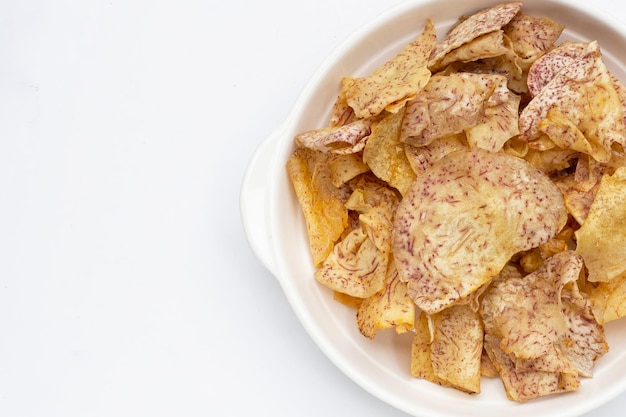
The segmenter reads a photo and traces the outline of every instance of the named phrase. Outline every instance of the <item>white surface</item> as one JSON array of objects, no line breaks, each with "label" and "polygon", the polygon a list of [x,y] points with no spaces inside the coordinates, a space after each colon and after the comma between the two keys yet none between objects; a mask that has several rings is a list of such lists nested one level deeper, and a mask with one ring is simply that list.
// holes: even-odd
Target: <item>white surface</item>
[{"label": "white surface", "polygon": [[[318,0],[314,2],[197,0],[163,1],[7,1],[0,2],[0,322],[0,415],[5,416],[279,416],[405,416],[359,388],[328,361],[298,323],[278,284],[254,256],[245,240],[239,214],[239,191],[244,170],[255,149],[285,119],[302,88],[323,59],[355,29],[399,1]],[[599,417],[615,415],[626,407],[626,393],[590,415]],[[623,4],[602,0],[597,6],[625,15]]]}]

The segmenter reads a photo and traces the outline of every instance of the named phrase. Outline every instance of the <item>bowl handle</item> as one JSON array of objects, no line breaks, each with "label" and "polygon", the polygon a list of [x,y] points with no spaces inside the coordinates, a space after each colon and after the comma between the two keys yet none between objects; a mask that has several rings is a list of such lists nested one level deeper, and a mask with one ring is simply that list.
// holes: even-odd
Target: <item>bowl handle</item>
[{"label": "bowl handle", "polygon": [[240,195],[240,208],[243,226],[248,241],[253,251],[262,264],[275,276],[275,263],[272,248],[272,234],[270,230],[270,214],[269,210],[270,186],[269,176],[270,170],[274,165],[276,150],[276,144],[284,134],[287,123],[283,123],[264,140],[252,156],[243,179]]}]

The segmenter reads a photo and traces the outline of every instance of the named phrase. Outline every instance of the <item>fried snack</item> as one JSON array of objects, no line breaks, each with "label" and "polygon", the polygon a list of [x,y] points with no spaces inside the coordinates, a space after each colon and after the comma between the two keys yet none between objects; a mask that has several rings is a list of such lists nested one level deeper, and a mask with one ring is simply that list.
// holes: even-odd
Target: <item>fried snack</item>
[{"label": "fried snack", "polygon": [[416,175],[411,166],[400,140],[400,130],[402,121],[404,117],[404,109],[394,114],[389,114],[374,125],[372,133],[368,139],[362,157],[364,163],[368,165],[376,176],[398,190],[402,195],[406,194]]},{"label": "fried snack", "polygon": [[512,400],[523,402],[538,397],[577,389],[580,385],[579,376],[590,376],[593,362],[609,350],[601,326],[592,319],[589,300],[578,291],[576,284],[583,265],[582,258],[570,250],[556,254],[550,258],[536,271],[524,277],[513,267],[507,267],[487,290],[482,301],[480,313],[485,327],[485,348],[494,365],[502,377],[507,394]]},{"label": "fried snack", "polygon": [[345,196],[343,192],[332,184],[328,167],[325,162],[328,158],[327,154],[304,148],[299,148],[289,158],[287,164],[287,170],[295,191],[298,201],[303,212],[308,234],[311,255],[315,266],[319,266],[331,252],[335,244],[347,225],[348,211],[343,203]]},{"label": "fried snack", "polygon": [[567,215],[560,191],[546,176],[521,159],[505,154],[476,150],[453,152],[429,168],[428,175],[419,176],[398,206],[394,222],[393,251],[401,278],[408,283],[409,294],[423,311],[432,314],[461,301],[495,277],[515,253],[536,247],[552,239],[566,223]]},{"label": "fried snack", "polygon": [[364,118],[375,116],[386,110],[393,113],[404,107],[405,103],[413,98],[418,91],[427,83],[430,78],[431,73],[427,66],[427,62],[436,42],[436,35],[433,23],[429,18],[421,35],[415,40],[406,46],[404,50],[391,60],[375,71],[369,77],[359,78],[347,77],[343,79],[342,86],[344,96],[346,101],[353,110],[357,117]]},{"label": "fried snack", "polygon": [[[553,54],[560,62],[554,65],[556,73],[541,87],[533,87],[533,79],[529,73],[529,88],[531,92],[538,90],[535,96],[521,112],[519,121],[520,129],[520,138],[529,141],[532,148],[534,142],[539,143],[538,147],[543,149],[546,138],[562,149],[570,149],[588,154],[598,161],[606,163],[610,160],[614,143],[624,147],[626,143],[626,128],[620,98],[616,91],[610,74],[603,62],[598,42],[592,41],[580,48],[580,54],[574,58],[567,55]],[[545,57],[532,65],[542,68],[547,66]],[[532,67],[530,73],[551,73],[550,69],[535,71]],[[572,48],[566,45],[564,48],[568,51]],[[562,65],[563,58],[567,62]]]},{"label": "fried snack", "polygon": [[504,26],[521,10],[522,2],[515,2],[498,5],[478,12],[461,21],[451,29],[446,38],[440,43],[436,47],[430,59],[428,66],[434,72],[442,67],[441,63],[447,54],[481,36],[500,29]]},{"label": "fried snack", "polygon": [[416,311],[415,305],[407,294],[406,283],[401,282],[398,276],[397,270],[394,262],[389,262],[384,289],[378,293],[363,300],[358,307],[356,318],[358,327],[361,333],[366,337],[374,340],[377,330],[384,329],[395,328],[397,333],[404,333],[413,330]]},{"label": "fried snack", "polygon": [[626,316],[626,87],[605,67],[598,42],[557,42],[565,27],[549,18],[525,15],[519,2],[501,4],[461,18],[439,43],[432,20],[426,20],[422,33],[391,59],[365,77],[343,77],[327,126],[298,134],[286,167],[304,215],[317,282],[331,290],[335,300],[354,312],[358,331],[372,341],[380,331],[413,332],[409,372],[412,376],[471,394],[480,393],[480,376],[501,378],[508,399],[520,402],[580,388],[583,378],[592,378],[595,362],[608,351],[603,324]]},{"label": "fried snack", "polygon": [[415,99],[407,103],[400,136],[400,141],[413,146],[425,146],[438,139],[455,134],[459,134],[483,121],[485,117],[485,108],[497,106],[508,100],[507,78],[497,74],[453,73],[448,75],[434,75],[429,82],[420,92]]},{"label": "fried snack", "polygon": [[457,305],[434,314],[430,318],[432,333],[432,340],[429,345],[431,362],[434,376],[445,384],[469,393],[476,394],[480,392],[481,360],[483,348],[483,328],[478,314],[466,305]]},{"label": "fried snack", "polygon": [[577,243],[576,252],[582,256],[589,273],[587,279],[592,282],[606,282],[626,272],[626,213],[626,167],[621,167],[612,175],[606,175],[602,177],[594,199],[589,209],[589,213],[581,228],[575,232]]}]

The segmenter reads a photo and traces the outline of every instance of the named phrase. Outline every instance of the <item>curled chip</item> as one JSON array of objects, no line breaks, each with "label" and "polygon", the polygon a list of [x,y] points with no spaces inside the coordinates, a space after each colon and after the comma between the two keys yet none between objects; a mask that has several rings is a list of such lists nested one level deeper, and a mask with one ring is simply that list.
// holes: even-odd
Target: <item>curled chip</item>
[{"label": "curled chip", "polygon": [[481,36],[500,29],[504,26],[521,10],[522,5],[521,1],[512,3],[501,4],[478,12],[461,21],[451,29],[446,38],[435,48],[430,59],[429,68],[434,71],[440,69],[445,56],[465,44],[468,43]]},{"label": "curled chip", "polygon": [[436,44],[436,36],[432,20],[428,19],[422,34],[415,40],[406,46],[402,52],[379,68],[374,71],[370,76],[362,78],[345,77],[342,83],[343,94],[347,102],[353,109],[357,117],[362,118],[378,115],[384,110],[395,112],[402,108],[407,101],[413,98],[418,91],[429,81],[431,73],[427,67],[427,60]]},{"label": "curled chip", "polygon": [[626,213],[626,167],[621,167],[616,170],[614,174],[610,176],[606,175],[602,177],[594,199],[589,209],[589,213],[581,228],[575,232],[577,243],[576,252],[582,256],[589,272],[588,280],[592,282],[605,282],[626,272]]},{"label": "curled chip", "polygon": [[531,274],[524,276],[512,266],[506,267],[484,294],[480,312],[485,328],[485,349],[501,376],[508,396],[515,401],[525,401],[549,394],[574,390],[580,386],[579,376],[590,376],[592,364],[608,350],[602,327],[593,320],[588,299],[578,291],[576,284],[582,268],[582,258],[571,251],[561,252],[546,260],[542,266]]},{"label": "curled chip", "polygon": [[[620,98],[614,86],[613,79],[603,62],[599,46],[594,40],[584,45],[583,52],[575,58],[567,55],[554,55],[559,58],[559,64],[550,64],[557,69],[544,70],[549,73],[556,71],[546,84],[540,88],[532,100],[522,111],[519,118],[520,138],[532,142],[537,141],[544,144],[546,138],[561,148],[574,150],[588,154],[600,162],[610,161],[613,144],[626,145],[626,128]],[[532,92],[538,88],[532,86],[532,67],[529,74],[529,88]],[[533,66],[551,66],[539,60]]]},{"label": "curled chip", "polygon": [[337,239],[341,236],[348,223],[348,212],[343,203],[346,194],[339,188],[335,187],[332,183],[330,170],[325,162],[329,155],[305,148],[299,148],[289,158],[287,164],[287,170],[297,196],[298,201],[303,212],[307,229],[311,254],[315,265],[319,266],[331,252]]},{"label": "curled chip", "polygon": [[560,190],[545,175],[521,159],[504,154],[475,149],[470,151],[460,151],[450,154],[432,166],[426,175],[418,177],[405,197],[398,205],[394,224],[393,251],[401,278],[408,283],[409,293],[419,307],[431,315],[467,297],[498,274],[513,254],[539,246],[554,237],[566,223],[567,215]]},{"label": "curled chip", "polygon": [[415,146],[425,146],[437,139],[460,133],[480,123],[485,117],[485,108],[496,106],[508,100],[507,80],[505,76],[496,74],[453,73],[449,75],[435,75],[414,100],[408,103],[406,109],[402,126],[400,140],[405,143]]},{"label": "curled chip", "polygon": [[397,189],[404,195],[415,178],[415,174],[408,159],[403,146],[400,142],[400,131],[402,120],[404,116],[404,109],[394,114],[390,114],[375,124],[363,152],[363,160],[371,169],[375,175]]}]

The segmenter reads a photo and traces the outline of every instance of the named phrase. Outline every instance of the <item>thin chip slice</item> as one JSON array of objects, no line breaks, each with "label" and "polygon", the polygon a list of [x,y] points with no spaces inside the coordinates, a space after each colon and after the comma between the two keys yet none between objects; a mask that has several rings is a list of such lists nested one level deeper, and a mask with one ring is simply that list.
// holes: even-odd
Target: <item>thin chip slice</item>
[{"label": "thin chip slice", "polygon": [[[521,112],[519,120],[521,138],[530,142],[537,140],[546,134],[559,146],[576,145],[575,150],[582,150],[601,162],[609,162],[614,144],[622,146],[626,145],[626,128],[620,98],[614,87],[611,75],[603,62],[599,45],[595,41],[585,44],[585,54],[575,59],[568,65],[562,66]],[[565,130],[565,136],[559,141],[559,130]]]},{"label": "thin chip slice", "polygon": [[436,43],[436,34],[432,20],[428,19],[420,36],[408,45],[395,57],[377,69],[369,77],[357,78],[345,77],[342,83],[343,93],[347,102],[353,109],[358,118],[366,118],[380,114],[384,110],[395,112],[402,108],[407,101],[412,99],[430,79],[431,73],[427,67],[427,61]]},{"label": "thin chip slice", "polygon": [[315,272],[315,278],[323,285],[331,289],[354,297],[365,298],[372,296],[384,288],[385,279],[389,258],[380,252],[363,228],[357,228],[350,232],[345,238],[335,245],[333,250],[320,267]]},{"label": "thin chip slice", "polygon": [[416,147],[418,146],[405,145],[405,153],[412,169],[417,176],[424,174],[431,166],[449,154],[456,151],[463,150],[467,150],[468,146],[465,133],[460,133],[435,140],[428,145]]},{"label": "thin chip slice", "polygon": [[397,270],[394,263],[390,262],[388,267],[384,290],[363,300],[357,311],[357,324],[361,333],[366,337],[370,339],[374,339],[378,330],[395,328],[397,333],[404,333],[410,331],[414,328],[415,314],[415,305],[407,294],[406,283],[399,281]]},{"label": "thin chip slice", "polygon": [[448,53],[481,36],[500,29],[504,26],[521,10],[522,2],[513,2],[498,5],[487,9],[482,10],[470,16],[453,27],[442,42],[437,45],[430,58],[429,67],[433,72],[441,68],[441,62]]},{"label": "thin chip slice", "polygon": [[615,277],[608,281],[599,283],[590,291],[589,296],[592,306],[594,316],[598,323],[603,324],[626,316],[626,272],[622,275]]},{"label": "thin chip slice", "polygon": [[592,282],[605,282],[624,273],[626,269],[626,218],[626,166],[617,169],[613,175],[605,175],[601,180],[593,202],[590,207],[588,215],[581,227],[575,234],[577,242],[576,252],[584,258],[585,264],[589,272],[588,280]]},{"label": "thin chip slice", "polygon": [[415,174],[411,167],[406,155],[403,143],[400,142],[400,130],[404,114],[404,109],[394,114],[390,114],[375,124],[369,137],[363,152],[363,160],[371,169],[376,176],[398,190],[404,196],[415,178]]},{"label": "thin chip slice", "polygon": [[457,305],[430,316],[432,332],[432,341],[430,345],[430,355],[434,374],[437,378],[462,391],[474,394],[480,393],[481,359],[483,348],[483,330],[479,315],[466,305]]},{"label": "thin chip slice", "polygon": [[485,107],[498,105],[508,99],[507,80],[505,76],[496,74],[454,73],[447,75],[434,75],[429,82],[413,101],[408,103],[402,125],[400,140],[405,143],[415,146],[425,146],[437,139],[460,133],[482,121],[485,116]]},{"label": "thin chip slice", "polygon": [[507,49],[504,43],[504,32],[501,30],[496,30],[480,36],[452,51],[443,57],[438,66],[442,68],[453,63],[458,62],[465,63],[499,56],[506,53]]},{"label": "thin chip slice", "polygon": [[343,202],[347,197],[342,189],[336,187],[332,184],[331,175],[325,162],[329,158],[327,154],[304,148],[297,148],[287,161],[287,170],[303,213],[308,235],[311,255],[315,266],[319,266],[331,252],[335,244],[348,224],[348,214]]},{"label": "thin chip slice", "polygon": [[[581,305],[577,298],[581,293],[564,290],[566,286],[576,284],[583,265],[582,258],[570,250],[556,254],[550,258],[536,271],[524,277],[512,267],[506,268],[485,293],[480,312],[485,328],[485,348],[501,376],[508,396],[515,401],[523,401],[554,393],[576,389],[580,386],[579,377],[581,370],[575,365],[580,364],[584,366],[583,372],[588,371],[587,360],[594,360],[601,355],[594,344],[603,337],[590,339],[584,336],[585,329],[593,333],[598,329],[596,325],[584,322],[589,319],[588,305]],[[576,363],[569,358],[576,358]],[[569,294],[563,298],[563,293]]]},{"label": "thin chip slice", "polygon": [[548,241],[558,233],[566,223],[567,215],[560,190],[544,174],[523,160],[503,153],[492,153],[481,149],[453,152],[435,164],[427,171],[427,175],[418,176],[408,193],[398,206],[394,223],[393,252],[402,279],[408,283],[409,293],[418,306],[430,315],[466,298],[497,275],[513,254],[536,247]]}]

